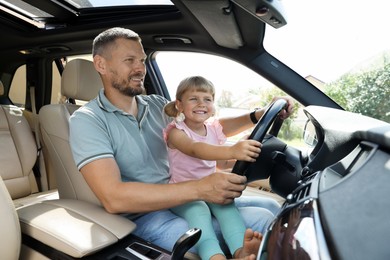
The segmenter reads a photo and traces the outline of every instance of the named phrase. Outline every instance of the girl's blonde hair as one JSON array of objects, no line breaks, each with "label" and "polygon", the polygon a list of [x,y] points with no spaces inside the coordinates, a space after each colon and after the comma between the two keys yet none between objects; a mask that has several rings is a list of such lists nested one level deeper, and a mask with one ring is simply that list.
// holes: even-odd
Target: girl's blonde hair
[{"label": "girl's blonde hair", "polygon": [[207,92],[211,94],[213,99],[214,99],[215,95],[215,90],[214,86],[212,82],[201,76],[191,76],[193,77],[188,77],[182,80],[178,86],[176,93],[176,100],[170,102],[166,104],[164,108],[164,112],[169,116],[172,117],[176,117],[178,116],[180,112],[178,110],[175,105],[175,101],[177,100],[181,100],[181,99],[185,92],[192,90],[197,91],[203,92]]}]

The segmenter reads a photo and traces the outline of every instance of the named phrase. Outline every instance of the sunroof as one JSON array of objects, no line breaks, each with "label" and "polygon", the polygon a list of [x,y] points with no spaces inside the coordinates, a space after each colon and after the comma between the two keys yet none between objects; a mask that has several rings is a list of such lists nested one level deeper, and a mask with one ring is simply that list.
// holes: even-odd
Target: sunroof
[{"label": "sunroof", "polygon": [[66,0],[64,1],[68,3],[79,9],[85,8],[98,7],[120,6],[124,6],[143,5],[173,5],[172,1],[166,0],[113,0],[109,1],[105,0]]},{"label": "sunroof", "polygon": [[7,8],[7,7],[17,13],[19,13],[28,17],[34,18],[43,17],[51,17],[53,16],[23,1],[19,0],[0,0],[0,7],[3,7]]},{"label": "sunroof", "polygon": [[42,10],[31,5],[20,0],[0,0],[0,10],[31,24],[39,28],[45,28],[45,23],[41,21],[39,21],[43,18],[49,18],[54,17],[48,13],[47,13]]},{"label": "sunroof", "polygon": [[102,7],[125,7],[138,6],[159,5],[157,6],[174,5],[170,0],[95,0],[40,0],[35,2],[31,1],[28,2],[35,3],[36,6],[23,1],[24,0],[0,0],[0,10],[42,29],[51,29],[51,27],[46,25],[46,21],[58,19],[63,14],[70,12],[78,16],[81,14],[81,9],[90,9]]}]

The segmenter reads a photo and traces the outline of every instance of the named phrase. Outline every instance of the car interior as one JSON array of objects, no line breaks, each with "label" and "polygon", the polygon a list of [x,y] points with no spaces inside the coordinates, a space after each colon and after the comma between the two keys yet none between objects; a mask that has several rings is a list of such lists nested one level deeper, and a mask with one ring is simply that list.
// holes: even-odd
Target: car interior
[{"label": "car interior", "polygon": [[[389,255],[387,243],[390,236],[387,218],[390,204],[386,198],[390,176],[390,124],[386,122],[346,111],[337,103],[307,80],[265,50],[263,43],[265,30],[278,30],[289,23],[281,0],[198,0],[146,1],[140,4],[116,2],[100,4],[96,1],[68,0],[0,0],[0,28],[5,38],[0,43],[0,207],[2,213],[0,228],[3,233],[0,239],[0,254],[3,259],[105,259],[113,260],[136,259],[200,259],[197,255],[186,252],[199,240],[199,230],[188,230],[170,252],[131,234],[137,226],[123,214],[111,214],[106,212],[76,167],[69,144],[69,118],[80,106],[94,98],[103,86],[90,58],[93,38],[107,28],[118,26],[132,29],[140,35],[147,56],[146,94],[158,94],[171,99],[166,82],[155,58],[158,52],[181,51],[215,55],[228,58],[244,65],[269,81],[300,103],[305,121],[302,137],[311,148],[306,152],[298,149],[278,138],[281,124],[277,119],[285,104],[272,103],[249,137],[263,142],[262,157],[252,164],[237,162],[232,172],[247,176],[250,182],[244,194],[252,196],[264,196],[276,199],[283,206],[263,239],[257,259],[291,259],[280,256],[288,244],[279,243],[288,231],[293,232],[294,252],[300,255],[297,259],[387,259]],[[22,101],[13,97],[16,88]],[[16,80],[21,69],[22,84]]]}]

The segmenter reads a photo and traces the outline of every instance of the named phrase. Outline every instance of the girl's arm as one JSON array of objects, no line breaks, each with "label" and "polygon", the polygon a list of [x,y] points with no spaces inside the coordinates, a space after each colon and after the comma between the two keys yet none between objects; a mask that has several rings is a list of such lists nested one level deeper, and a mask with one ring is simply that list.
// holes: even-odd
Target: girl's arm
[{"label": "girl's arm", "polygon": [[183,153],[189,156],[204,160],[227,160],[232,159],[243,160],[253,162],[258,156],[260,152],[261,143],[257,141],[253,140],[243,140],[238,142],[234,145],[230,146],[220,145],[213,145],[202,142],[195,141],[188,137],[185,132],[174,127],[169,133],[167,142],[169,147],[171,148],[180,150]]},{"label": "girl's arm", "polygon": [[[249,113],[236,117],[223,118],[219,119],[221,126],[222,124],[224,134],[228,137],[235,135],[241,132],[254,126],[253,122],[250,118],[250,113]],[[285,99],[287,102],[287,106],[286,110],[281,111],[280,116],[282,119],[286,119],[291,113],[294,105],[294,100],[290,97],[286,96],[284,97],[274,97],[270,104],[275,101],[279,99]],[[258,121],[263,115],[268,106],[257,110],[256,109],[255,116]]]}]

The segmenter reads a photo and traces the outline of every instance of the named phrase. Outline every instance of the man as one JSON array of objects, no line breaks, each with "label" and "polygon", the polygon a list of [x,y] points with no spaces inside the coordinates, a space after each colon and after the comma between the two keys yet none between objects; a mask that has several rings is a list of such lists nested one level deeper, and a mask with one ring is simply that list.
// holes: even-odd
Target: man
[{"label": "man", "polygon": [[[199,180],[173,184],[169,184],[167,149],[161,131],[172,120],[163,115],[163,107],[168,101],[159,95],[141,95],[145,92],[143,84],[146,72],[145,62],[146,56],[139,35],[129,29],[113,28],[105,31],[96,37],[93,43],[93,63],[101,77],[104,87],[96,98],[75,112],[70,121],[70,144],[78,168],[91,188],[107,211],[111,213],[130,213],[131,218],[138,226],[133,233],[168,250],[172,250],[174,244],[178,238],[188,230],[187,223],[168,209],[189,202],[199,200],[222,204],[232,203],[235,199],[247,226],[262,233],[275,216],[268,208],[275,207],[276,202],[258,198],[239,198],[246,186],[246,177],[218,172]],[[242,125],[241,130],[254,126],[248,114],[237,118],[221,120],[224,129]],[[289,103],[288,110],[281,115],[287,117],[293,106],[291,99],[285,98]],[[264,110],[256,110],[255,117],[260,118]],[[221,236],[216,223],[217,234]]]}]

